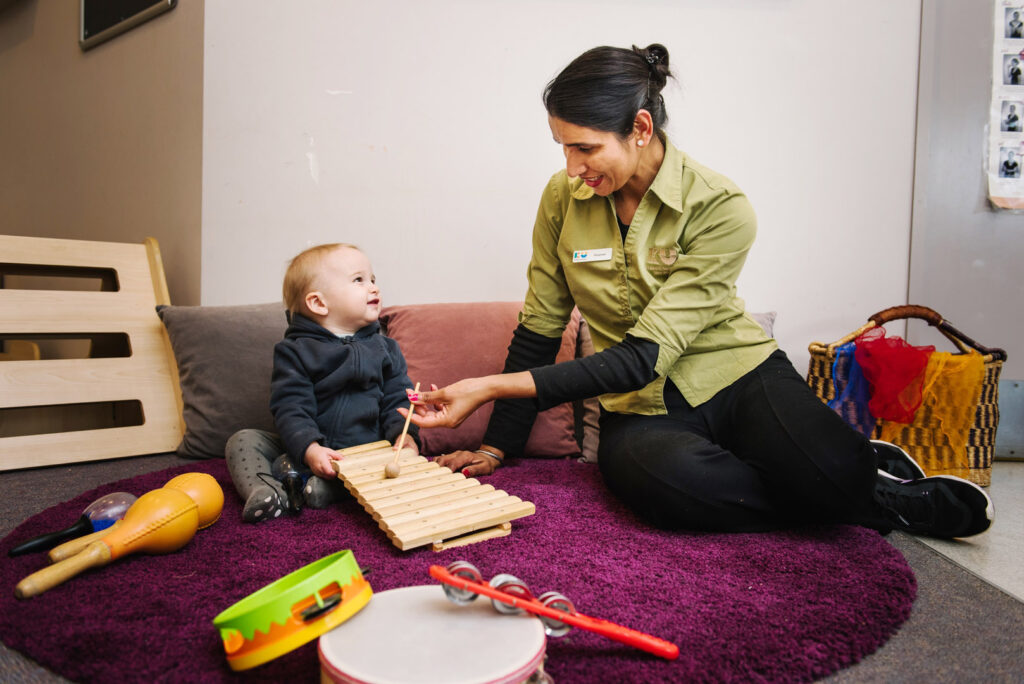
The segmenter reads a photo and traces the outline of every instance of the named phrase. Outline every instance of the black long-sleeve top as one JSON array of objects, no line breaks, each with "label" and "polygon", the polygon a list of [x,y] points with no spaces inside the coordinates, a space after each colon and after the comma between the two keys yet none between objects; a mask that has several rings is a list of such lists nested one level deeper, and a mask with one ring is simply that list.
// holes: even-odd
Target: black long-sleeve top
[{"label": "black long-sleeve top", "polygon": [[560,338],[547,338],[519,325],[513,333],[503,373],[530,371],[537,389],[537,398],[497,400],[483,442],[500,449],[508,456],[521,455],[537,413],[567,401],[592,397],[609,392],[626,392],[642,388],[654,380],[659,347],[656,343],[627,335],[622,342],[594,355],[558,364],[553,363],[561,343]]}]

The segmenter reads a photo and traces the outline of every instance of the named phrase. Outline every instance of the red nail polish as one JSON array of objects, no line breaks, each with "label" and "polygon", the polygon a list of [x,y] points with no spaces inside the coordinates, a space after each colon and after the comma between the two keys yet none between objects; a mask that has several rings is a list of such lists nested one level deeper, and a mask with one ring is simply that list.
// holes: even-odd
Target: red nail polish
[{"label": "red nail polish", "polygon": [[469,477],[470,475],[468,468],[464,468],[461,472],[464,476]]}]

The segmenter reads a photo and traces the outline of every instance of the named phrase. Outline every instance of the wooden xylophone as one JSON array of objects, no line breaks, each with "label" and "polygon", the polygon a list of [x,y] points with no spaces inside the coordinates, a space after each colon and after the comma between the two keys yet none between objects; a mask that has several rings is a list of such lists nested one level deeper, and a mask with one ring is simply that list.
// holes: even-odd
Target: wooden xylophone
[{"label": "wooden xylophone", "polygon": [[399,456],[400,476],[388,479],[384,472],[387,464],[394,459],[394,451],[390,442],[383,440],[339,450],[344,458],[333,463],[339,478],[398,548],[406,550],[429,544],[437,551],[511,534],[511,520],[531,515],[535,512],[534,504],[439,465],[406,448]]}]

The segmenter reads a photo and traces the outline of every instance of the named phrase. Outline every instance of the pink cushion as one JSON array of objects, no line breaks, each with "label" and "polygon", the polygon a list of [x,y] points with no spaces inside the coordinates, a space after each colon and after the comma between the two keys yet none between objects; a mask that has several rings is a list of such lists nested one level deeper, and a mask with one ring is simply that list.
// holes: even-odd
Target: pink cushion
[{"label": "pink cushion", "polygon": [[[408,363],[410,380],[421,383],[421,389],[428,389],[431,383],[443,387],[460,379],[501,373],[521,306],[520,302],[489,302],[407,305],[386,307],[380,316],[388,336],[398,342]],[[580,450],[575,438],[572,404],[566,403],[540,413],[529,437],[524,455],[539,457],[579,456]],[[420,430],[424,454],[431,456],[462,449],[474,449],[480,446],[494,404],[487,403],[455,429],[437,428]],[[575,357],[579,322],[578,312],[574,314],[564,333],[557,361],[570,360]]]}]

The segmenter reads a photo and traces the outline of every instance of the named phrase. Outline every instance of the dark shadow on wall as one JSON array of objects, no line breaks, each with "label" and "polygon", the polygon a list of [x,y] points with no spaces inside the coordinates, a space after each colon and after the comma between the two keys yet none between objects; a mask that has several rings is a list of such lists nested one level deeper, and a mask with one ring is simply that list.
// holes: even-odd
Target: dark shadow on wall
[{"label": "dark shadow on wall", "polygon": [[[0,53],[23,42],[34,34],[38,0],[0,0]],[[74,37],[74,28],[70,35]]]}]

